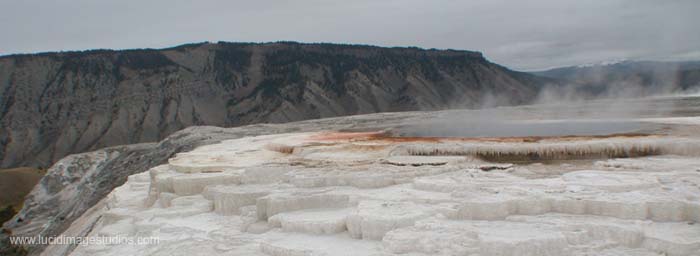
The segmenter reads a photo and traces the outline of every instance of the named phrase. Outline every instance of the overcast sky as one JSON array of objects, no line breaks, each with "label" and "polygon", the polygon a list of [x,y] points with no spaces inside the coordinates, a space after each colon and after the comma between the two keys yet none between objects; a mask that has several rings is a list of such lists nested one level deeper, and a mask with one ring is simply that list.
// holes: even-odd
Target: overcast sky
[{"label": "overcast sky", "polygon": [[593,63],[617,59],[700,60],[700,0],[577,0],[479,0],[450,1],[446,0],[316,0],[276,1],[140,0],[39,0],[0,0],[0,55],[35,52],[103,48],[159,48],[194,42],[211,41],[236,41],[255,42],[278,41],[353,43],[386,46],[410,46],[475,50],[483,52],[489,60],[519,70],[538,70],[552,67]]}]

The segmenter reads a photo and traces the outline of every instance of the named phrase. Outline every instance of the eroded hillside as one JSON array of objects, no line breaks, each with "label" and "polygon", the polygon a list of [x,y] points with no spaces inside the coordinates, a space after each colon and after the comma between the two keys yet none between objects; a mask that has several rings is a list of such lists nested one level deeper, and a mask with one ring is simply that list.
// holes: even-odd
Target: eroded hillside
[{"label": "eroded hillside", "polygon": [[194,125],[232,126],[265,122],[281,122],[364,113],[411,110],[425,110],[500,104],[516,104],[532,100],[542,80],[530,75],[512,71],[488,61],[479,52],[322,44],[277,43],[263,44],[226,43],[185,45],[161,50],[90,51],[7,56],[0,58],[0,156],[2,167],[27,166],[49,166],[66,155],[116,145],[157,141],[178,130]]}]

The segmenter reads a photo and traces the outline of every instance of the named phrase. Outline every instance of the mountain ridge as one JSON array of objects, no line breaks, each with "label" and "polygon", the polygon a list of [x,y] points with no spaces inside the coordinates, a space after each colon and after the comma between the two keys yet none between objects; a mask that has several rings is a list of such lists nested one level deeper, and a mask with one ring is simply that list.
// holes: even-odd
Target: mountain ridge
[{"label": "mountain ridge", "polygon": [[423,49],[415,47],[381,47],[364,45],[310,44],[291,42],[257,43],[239,43],[220,42],[187,44],[161,49],[97,50],[8,55],[0,57],[0,126],[5,131],[0,136],[1,167],[32,166],[47,166],[67,155],[117,145],[157,141],[178,130],[194,125],[210,125],[226,127],[257,123],[276,123],[337,116],[393,111],[430,110],[453,108],[472,108],[488,105],[509,105],[527,103],[537,95],[540,85],[550,80],[511,70],[490,62],[478,51]]},{"label": "mountain ridge", "polygon": [[100,48],[81,50],[68,50],[46,51],[31,53],[18,53],[0,54],[0,59],[7,57],[15,57],[30,56],[35,57],[55,55],[68,54],[96,53],[139,51],[158,51],[173,50],[194,47],[198,47],[204,45],[229,44],[246,45],[257,45],[259,46],[281,44],[294,45],[305,45],[328,46],[346,47],[367,48],[396,49],[411,49],[423,51],[450,52],[462,52],[479,54],[483,56],[483,53],[476,51],[460,49],[446,48],[426,48],[415,46],[382,46],[367,44],[350,44],[326,42],[309,42],[287,41],[252,42],[242,42],[220,41],[213,42],[207,41],[201,42],[179,44],[175,46],[165,47],[127,48],[122,49]]}]

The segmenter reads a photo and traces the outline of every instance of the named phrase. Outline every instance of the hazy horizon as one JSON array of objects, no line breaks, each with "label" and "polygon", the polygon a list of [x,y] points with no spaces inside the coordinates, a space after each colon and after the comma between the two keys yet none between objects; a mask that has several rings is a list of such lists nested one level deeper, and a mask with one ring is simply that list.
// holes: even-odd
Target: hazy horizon
[{"label": "hazy horizon", "polygon": [[166,48],[188,43],[225,41],[230,42],[260,42],[293,41],[308,43],[362,44],[389,47],[413,47],[480,51],[491,61],[516,70],[529,71],[618,60],[641,60],[680,61],[700,59],[700,33],[696,33],[695,25],[700,23],[700,1],[684,0],[660,2],[649,0],[576,1],[545,0],[512,2],[503,0],[487,1],[396,1],[297,1],[292,3],[283,1],[250,2],[236,1],[118,1],[59,1],[50,2],[34,1],[0,1],[0,30],[5,33],[0,46],[0,55],[28,53],[101,49]]}]

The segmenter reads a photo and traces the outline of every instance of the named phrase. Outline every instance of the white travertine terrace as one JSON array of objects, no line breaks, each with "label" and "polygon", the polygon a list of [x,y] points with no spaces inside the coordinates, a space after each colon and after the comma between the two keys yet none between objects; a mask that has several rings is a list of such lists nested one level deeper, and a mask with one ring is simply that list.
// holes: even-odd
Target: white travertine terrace
[{"label": "white travertine terrace", "polygon": [[[322,133],[298,133],[250,137],[200,147],[191,152],[178,154],[169,163],[130,177],[127,183],[110,193],[105,211],[90,235],[154,236],[160,238],[160,244],[140,245],[130,244],[78,246],[73,255],[275,255],[543,255],[700,255],[700,159],[696,155],[700,143],[695,139],[664,136],[590,138],[584,141],[550,139],[532,142],[464,141],[407,141],[358,136],[334,136]],[[549,162],[489,163],[482,155],[529,156],[539,159],[558,160]],[[613,158],[592,159],[578,156],[609,156]],[[627,154],[636,158],[615,158]]]}]

